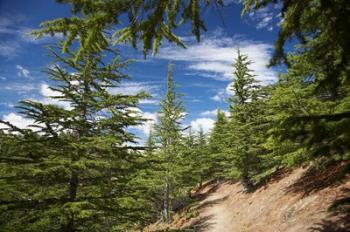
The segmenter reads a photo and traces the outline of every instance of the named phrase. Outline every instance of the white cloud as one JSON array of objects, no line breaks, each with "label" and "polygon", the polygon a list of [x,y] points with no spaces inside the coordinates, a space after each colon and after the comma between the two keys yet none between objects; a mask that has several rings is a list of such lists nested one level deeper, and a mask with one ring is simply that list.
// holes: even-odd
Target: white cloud
[{"label": "white cloud", "polygon": [[257,25],[256,28],[259,29],[265,28],[270,25],[270,22],[271,24],[273,18],[272,15],[267,15],[267,17],[266,15],[264,19],[263,17]]},{"label": "white cloud", "polygon": [[210,131],[214,126],[215,121],[213,119],[209,118],[204,118],[204,117],[202,118],[198,118],[192,121],[191,122],[191,127],[193,130],[193,131],[197,132],[202,128],[205,133],[211,132]]},{"label": "white cloud", "polygon": [[28,78],[30,73],[28,69],[26,69],[20,65],[16,65],[17,73],[18,76],[20,77],[24,77]]},{"label": "white cloud", "polygon": [[200,116],[216,116],[217,114],[217,109],[213,109],[215,110],[208,110],[200,113]]},{"label": "white cloud", "polygon": [[157,113],[145,112],[142,113],[143,118],[147,119],[149,121],[147,121],[138,127],[145,135],[148,135],[151,129],[157,121]]},{"label": "white cloud", "polygon": [[214,72],[215,74],[204,74],[205,77],[211,77],[211,75],[214,79],[221,80],[232,80],[232,76],[231,74],[233,71],[232,66],[230,63],[226,62],[202,62],[194,64],[188,66],[188,69],[205,72],[209,72],[213,73]]},{"label": "white cloud", "polygon": [[229,96],[229,94],[224,90],[220,90],[212,97],[211,98],[212,100],[218,102],[225,102]]},{"label": "white cloud", "polygon": [[[6,115],[4,115],[2,120],[8,122],[17,127],[21,129],[28,129],[30,125],[33,125],[34,121],[30,119],[25,118],[15,113],[10,113]],[[1,129],[8,128],[8,127],[2,124],[0,126]]]},{"label": "white cloud", "polygon": [[154,92],[156,91],[154,90],[158,89],[158,86],[144,82],[126,82],[121,84],[121,86],[117,87],[109,88],[108,91],[111,94],[120,94],[131,95],[135,95],[143,91],[144,91],[150,94],[153,98],[153,99],[144,99],[139,102],[142,104],[156,104],[160,101],[154,98],[158,96],[158,94]]},{"label": "white cloud", "polygon": [[[215,110],[208,110],[200,113],[200,116],[212,117],[216,117],[217,115],[218,109],[213,109]],[[226,116],[229,116],[229,112],[228,111],[220,110],[220,111],[225,113]]]},{"label": "white cloud", "polygon": [[211,76],[217,79],[225,81],[233,79],[233,69],[232,65],[237,56],[237,49],[239,48],[243,54],[247,55],[253,63],[249,66],[256,76],[256,79],[265,84],[269,83],[277,79],[277,74],[274,70],[267,68],[267,64],[271,56],[273,46],[269,44],[257,41],[247,40],[236,37],[226,37],[219,29],[211,36],[203,37],[203,40],[199,43],[192,41],[187,44],[187,49],[178,48],[172,45],[166,46],[162,48],[156,58],[163,59],[167,59],[187,62],[186,67],[189,70],[197,70],[200,76],[202,72],[204,77],[209,77]]},{"label": "white cloud", "polygon": [[70,103],[65,101],[60,100],[52,97],[58,97],[62,96],[62,94],[58,92],[51,89],[50,88],[47,84],[41,84],[40,90],[40,94],[44,97],[41,99],[39,99],[39,101],[45,104],[49,104],[56,105],[63,108],[67,110],[71,109]]},{"label": "white cloud", "polygon": [[132,110],[136,113],[132,116],[140,116],[145,119],[148,120],[141,124],[142,125],[134,126],[133,128],[138,130],[142,132],[143,134],[147,136],[149,133],[151,129],[157,121],[158,120],[158,116],[157,112],[145,112],[138,108],[136,108],[132,107],[134,108],[129,108],[129,110]]},{"label": "white cloud", "polygon": [[0,85],[0,90],[5,90],[14,91],[20,94],[25,94],[34,90],[37,90],[37,86],[35,84],[29,83],[12,83],[8,84],[5,85],[1,86]]},{"label": "white cloud", "polygon": [[143,83],[133,82],[127,82],[120,85],[122,86],[119,87],[108,88],[109,93],[114,94],[120,94],[131,95],[135,95],[143,91],[147,91],[149,90],[149,86]]},{"label": "white cloud", "polygon": [[12,57],[13,57],[17,56],[17,52],[20,47],[18,43],[14,41],[11,42],[7,41],[5,42],[0,42],[0,56],[7,57],[7,58]]},{"label": "white cloud", "polygon": [[58,92],[53,90],[49,87],[50,86],[46,84],[42,84],[40,88],[40,92],[43,96],[48,97],[53,97],[62,96],[61,93]]},{"label": "white cloud", "polygon": [[219,102],[223,102],[227,100],[231,95],[232,97],[231,84],[230,82],[226,87],[225,89],[222,89],[217,92],[217,94],[210,98],[213,100]]},{"label": "white cloud", "polygon": [[224,101],[224,98],[220,96],[219,92],[218,94],[217,94],[210,98],[214,101],[219,102]]},{"label": "white cloud", "polygon": [[159,100],[153,99],[144,99],[140,101],[140,104],[150,104],[155,105],[159,103]]},{"label": "white cloud", "polygon": [[281,4],[275,4],[273,5],[269,5],[265,7],[259,9],[255,11],[251,11],[248,15],[255,25],[256,29],[260,30],[263,29],[267,29],[265,30],[272,31],[274,28],[274,26],[278,26],[280,25],[273,22],[280,21],[281,15],[280,11],[281,13],[280,7],[281,9]]}]

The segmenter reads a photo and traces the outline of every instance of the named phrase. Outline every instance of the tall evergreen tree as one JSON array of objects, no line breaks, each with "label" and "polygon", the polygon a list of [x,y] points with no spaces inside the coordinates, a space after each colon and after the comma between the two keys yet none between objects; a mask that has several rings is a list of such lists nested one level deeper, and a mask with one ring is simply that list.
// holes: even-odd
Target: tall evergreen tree
[{"label": "tall evergreen tree", "polygon": [[184,117],[185,113],[183,105],[179,95],[176,91],[176,86],[173,79],[172,68],[172,64],[169,64],[168,69],[166,92],[165,96],[161,103],[159,122],[156,126],[156,134],[160,147],[161,152],[164,157],[164,165],[165,169],[164,178],[163,202],[162,217],[165,222],[169,222],[172,208],[172,200],[177,188],[177,181],[179,177],[179,170],[178,172],[180,154],[182,143],[182,131],[184,130],[181,125],[181,121]]},{"label": "tall evergreen tree", "polygon": [[209,155],[209,151],[208,147],[206,134],[204,132],[202,127],[200,127],[197,138],[197,146],[196,153],[194,158],[196,161],[196,165],[192,168],[197,169],[198,169],[199,173],[199,185],[202,186],[203,182],[207,178],[209,177],[210,163],[211,161]]},{"label": "tall evergreen tree", "polygon": [[183,143],[181,154],[181,161],[180,161],[182,165],[181,172],[182,180],[186,185],[186,187],[188,187],[189,194],[187,195],[191,196],[191,191],[193,187],[194,186],[199,183],[199,179],[200,170],[198,169],[197,152],[197,147],[198,145],[196,137],[191,127],[189,127],[187,135],[183,136],[183,140],[182,145]]},{"label": "tall evergreen tree", "polygon": [[0,227],[2,231],[124,231],[131,222],[143,217],[137,213],[142,212],[133,195],[133,187],[127,183],[135,169],[136,154],[128,150],[125,144],[134,142],[134,135],[127,131],[127,127],[139,125],[142,121],[141,116],[135,116],[133,108],[137,107],[138,101],[146,96],[144,92],[133,96],[122,94],[111,94],[108,89],[116,87],[126,77],[121,71],[128,63],[122,62],[117,55],[106,65],[107,59],[99,53],[91,52],[85,52],[79,56],[79,61],[75,60],[76,54],[68,52],[63,58],[52,50],[56,63],[45,71],[56,84],[51,90],[56,93],[52,98],[69,103],[69,107],[63,108],[57,106],[29,100],[22,101],[19,106],[23,115],[33,120],[36,130],[23,130],[16,127],[7,122],[1,122],[9,127],[8,132],[14,138],[10,149],[1,146],[2,172],[1,180],[6,187],[1,189]]},{"label": "tall evergreen tree", "polygon": [[239,177],[242,185],[245,191],[249,191],[252,186],[252,177],[256,172],[256,165],[259,160],[255,147],[256,125],[256,120],[259,112],[256,111],[258,106],[257,102],[259,99],[259,87],[254,79],[254,76],[249,68],[251,62],[246,55],[241,54],[238,49],[238,55],[234,65],[234,74],[235,78],[231,88],[233,95],[230,99],[231,104],[230,107],[231,120],[230,125],[230,133],[228,137],[228,151],[233,167],[231,175]]},{"label": "tall evergreen tree", "polygon": [[[315,0],[306,1],[297,0],[295,1],[281,1],[281,24],[279,34],[275,44],[275,53],[271,60],[271,65],[286,64],[288,68],[288,72],[273,92],[273,101],[278,105],[284,104],[284,109],[280,108],[282,113],[275,112],[278,117],[278,123],[275,131],[288,145],[288,150],[296,148],[299,152],[294,153],[293,157],[299,161],[313,159],[316,153],[327,158],[331,153],[335,159],[343,158],[348,159],[350,151],[349,142],[350,135],[349,131],[350,119],[349,97],[350,81],[350,47],[348,42],[350,38],[350,2],[346,0],[329,1]],[[276,1],[248,0],[244,2],[245,6],[244,12],[257,10],[267,7],[270,3],[275,5]],[[289,52],[284,51],[288,40],[294,40],[298,46],[294,46]],[[306,148],[311,156],[305,159],[302,154]],[[284,97],[283,90],[290,94]],[[296,147],[292,144],[300,144],[304,144]],[[289,106],[286,102],[294,103]]]},{"label": "tall evergreen tree", "polygon": [[227,118],[224,112],[220,110],[217,110],[217,114],[215,123],[210,135],[209,140],[209,145],[210,167],[209,174],[213,177],[219,178],[225,176],[226,172],[229,168],[226,152],[227,144],[227,137],[229,134],[229,123]]},{"label": "tall evergreen tree", "polygon": [[[269,144],[273,149],[276,158],[280,159],[284,165],[295,165],[322,157],[324,159],[348,159],[350,148],[348,144],[350,137],[348,133],[350,124],[348,119],[338,115],[349,109],[349,96],[346,85],[339,89],[339,94],[344,95],[342,99],[334,100],[332,92],[326,88],[315,95],[315,90],[319,85],[315,79],[307,76],[309,65],[304,59],[297,55],[295,56],[288,56],[292,66],[287,73],[280,76],[279,81],[272,89],[269,104],[271,109],[269,120],[273,122],[272,126],[270,130]],[[335,118],[331,120],[329,115],[333,115]]]}]

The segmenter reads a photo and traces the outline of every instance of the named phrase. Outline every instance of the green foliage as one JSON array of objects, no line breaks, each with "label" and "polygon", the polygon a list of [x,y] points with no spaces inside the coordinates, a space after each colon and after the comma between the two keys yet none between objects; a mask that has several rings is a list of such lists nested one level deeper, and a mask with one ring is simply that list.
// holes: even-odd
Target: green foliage
[{"label": "green foliage", "polygon": [[138,157],[137,153],[128,151],[125,147],[125,143],[133,143],[135,138],[126,128],[140,124],[144,120],[139,116],[133,116],[139,100],[147,96],[144,92],[133,96],[119,94],[111,95],[108,90],[117,86],[126,76],[120,72],[125,67],[126,63],[120,61],[117,55],[108,65],[99,53],[82,53],[78,62],[74,61],[76,54],[68,52],[65,57],[60,57],[53,51],[57,64],[45,70],[56,85],[50,89],[56,94],[52,97],[70,104],[67,108],[27,100],[20,103],[21,113],[35,122],[35,130],[22,130],[4,122],[10,126],[6,134],[1,135],[6,138],[1,141],[1,199],[1,215],[0,228],[4,231],[112,231],[123,230],[118,226],[130,226],[132,221],[141,221],[145,218],[140,209],[144,206],[137,201],[135,188],[129,183],[137,164]]},{"label": "green foliage", "polygon": [[[65,38],[63,49],[65,53],[76,39],[79,43],[78,56],[85,50],[101,51],[108,46],[109,41],[113,41],[114,45],[122,42],[131,43],[135,48],[139,39],[142,43],[145,57],[149,50],[152,50],[152,54],[157,53],[159,47],[164,39],[175,43],[180,46],[185,47],[180,38],[174,34],[174,30],[189,21],[191,26],[192,32],[198,41],[200,40],[200,34],[201,30],[206,30],[204,23],[199,13],[201,8],[208,5],[210,1],[189,0],[191,1],[179,0],[164,0],[160,1],[146,0],[127,1],[123,0],[98,1],[92,0],[78,1],[74,0],[58,0],[57,2],[66,4],[70,4],[74,16],[67,18],[60,18],[45,22],[41,24],[41,29],[33,32],[35,36],[40,37],[47,35],[63,34]],[[222,5],[222,0],[217,0],[217,4]],[[127,15],[127,22],[122,21]],[[127,24],[122,28],[119,26]]]},{"label": "green foliage", "polygon": [[166,92],[165,96],[161,103],[161,108],[159,112],[159,123],[155,127],[155,132],[156,141],[160,148],[159,153],[163,162],[162,167],[163,165],[164,170],[161,177],[163,184],[162,212],[161,216],[163,221],[169,222],[172,209],[173,209],[173,200],[181,191],[180,187],[181,185],[181,157],[182,135],[182,131],[184,130],[181,125],[181,121],[185,116],[183,104],[180,98],[181,96],[176,91],[176,85],[173,79],[172,68],[172,64],[169,64],[168,69]]},{"label": "green foliage", "polygon": [[[53,94],[52,98],[66,103],[66,108],[29,100],[22,101],[18,106],[22,114],[35,122],[30,129],[20,129],[8,122],[0,121],[7,129],[0,129],[0,231],[124,231],[135,229],[160,218],[166,222],[170,222],[172,212],[191,202],[191,189],[207,179],[225,177],[240,179],[246,190],[250,190],[253,184],[281,167],[297,165],[316,160],[350,160],[350,44],[350,0],[338,0],[331,2],[319,0],[303,1],[244,0],[244,13],[261,9],[272,3],[280,2],[282,17],[281,26],[270,65],[285,64],[288,72],[280,75],[277,83],[264,87],[254,80],[248,57],[238,52],[238,56],[233,66],[235,79],[232,86],[233,95],[230,99],[230,118],[219,110],[214,127],[208,138],[201,129],[197,135],[191,132],[185,137],[182,123],[185,111],[172,76],[172,65],[168,69],[166,94],[161,103],[158,123],[150,132],[144,152],[136,152],[129,144],[135,143],[135,136],[127,129],[144,122],[137,110],[139,100],[148,96],[144,91],[135,95],[113,94],[108,91],[118,86],[127,76],[121,71],[128,65],[109,46],[123,42],[130,43],[135,47],[141,40],[145,56],[150,50],[156,54],[164,39],[186,47],[173,31],[190,21],[191,31],[199,42],[201,32],[205,27],[199,11],[211,1],[188,0],[163,1],[143,0],[130,1],[118,0],[59,0],[60,3],[70,4],[74,16],[43,22],[40,30],[33,32],[36,36],[63,34],[64,39],[61,47],[52,50],[54,65],[45,70],[54,84],[50,89]],[[287,54],[284,50],[286,42],[293,39],[296,44]],[[191,218],[197,216],[198,211],[188,211],[186,217]],[[345,204],[350,199],[346,198],[338,204]],[[77,51],[72,50],[77,41],[78,45]],[[222,1],[214,1],[222,6]],[[57,50],[65,52],[59,55]]]},{"label": "green foliage", "polygon": [[306,78],[309,66],[301,56],[290,56],[289,59],[293,65],[287,74],[280,76],[280,80],[272,89],[269,104],[271,109],[270,120],[274,122],[274,126],[270,130],[269,145],[274,152],[274,156],[277,157],[284,153],[283,162],[290,164],[299,164],[320,157],[328,157],[331,159],[347,159],[349,151],[349,146],[347,145],[349,141],[349,119],[343,117],[349,109],[349,104],[347,87],[340,88],[337,95],[343,95],[343,99],[335,100],[331,90],[326,88],[316,94],[314,90],[318,88],[318,81],[312,78]]},{"label": "green foliage", "polygon": [[[350,2],[346,0],[339,0],[331,2],[319,0],[305,1],[300,0],[296,1],[281,1],[282,20],[279,34],[275,46],[275,53],[271,61],[271,65],[283,63],[287,65],[288,69],[287,73],[281,77],[279,82],[272,91],[270,105],[274,125],[270,131],[272,136],[267,144],[273,151],[275,157],[279,157],[283,153],[287,154],[283,162],[290,164],[296,164],[321,157],[328,157],[336,160],[349,158],[349,118],[350,114],[349,105],[350,49],[349,44]],[[243,2],[245,6],[244,13],[260,9],[277,1],[265,0],[251,0]],[[290,39],[295,39],[296,45],[287,53],[283,50],[286,44]]]},{"label": "green foliage", "polygon": [[229,132],[227,135],[227,146],[225,150],[232,166],[229,170],[231,176],[235,178],[240,178],[243,185],[248,191],[252,184],[251,179],[254,175],[258,174],[262,166],[261,160],[266,151],[262,145],[265,137],[266,129],[266,121],[264,112],[266,107],[265,101],[266,95],[263,90],[254,79],[254,77],[249,69],[250,62],[247,56],[243,55],[238,49],[238,56],[234,65],[234,74],[235,78],[231,88],[233,95],[230,99],[230,113]]},{"label": "green foliage", "polygon": [[216,121],[210,135],[208,145],[210,160],[210,167],[208,175],[214,177],[220,177],[225,176],[225,171],[232,165],[228,162],[225,150],[227,146],[228,127],[229,123],[227,118],[224,112],[217,110],[217,116]]}]

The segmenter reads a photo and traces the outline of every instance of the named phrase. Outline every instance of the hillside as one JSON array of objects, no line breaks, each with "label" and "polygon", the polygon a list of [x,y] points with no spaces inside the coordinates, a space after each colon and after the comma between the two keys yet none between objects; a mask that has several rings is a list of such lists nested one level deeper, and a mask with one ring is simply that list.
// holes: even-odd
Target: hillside
[{"label": "hillside", "polygon": [[345,164],[337,164],[324,171],[318,172],[310,168],[300,168],[281,172],[276,174],[263,185],[259,187],[252,193],[242,193],[238,183],[223,182],[215,183],[210,183],[195,192],[198,202],[182,210],[175,215],[173,223],[169,226],[158,224],[151,225],[146,231],[163,231],[168,229],[178,231],[196,231],[229,232],[233,231],[240,232],[253,232],[278,231],[289,232],[312,231],[350,231],[350,217],[349,208],[342,206],[331,212],[326,211],[331,205],[341,199],[349,197],[350,189],[350,179],[348,174],[342,182],[335,181]]}]

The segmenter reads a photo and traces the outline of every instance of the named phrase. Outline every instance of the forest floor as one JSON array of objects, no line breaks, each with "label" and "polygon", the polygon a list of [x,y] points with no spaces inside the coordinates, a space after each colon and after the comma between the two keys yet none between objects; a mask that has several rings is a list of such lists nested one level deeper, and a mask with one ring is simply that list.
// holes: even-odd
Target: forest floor
[{"label": "forest floor", "polygon": [[[195,231],[218,232],[297,232],[309,231],[340,232],[350,231],[350,178],[349,174],[341,181],[336,181],[345,166],[341,163],[332,166],[323,171],[316,171],[310,168],[302,168],[280,171],[273,175],[263,184],[250,193],[243,193],[239,183],[234,183],[227,181],[223,181],[216,183],[208,183],[192,193],[198,199],[195,203],[184,208],[175,214],[172,223],[168,225],[157,223],[149,226],[145,231]],[[328,210],[331,205],[343,199],[347,199],[348,206],[343,204],[332,211]]]}]

